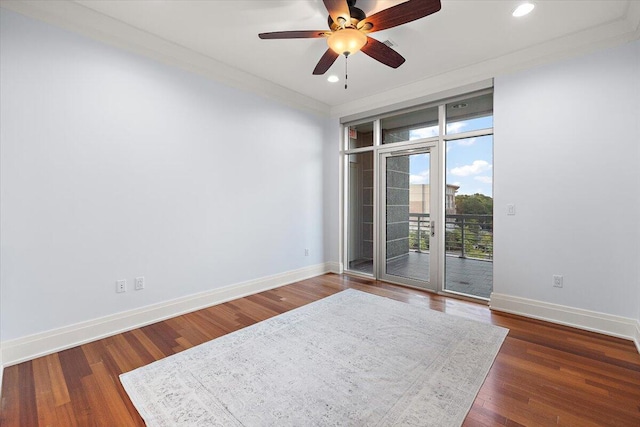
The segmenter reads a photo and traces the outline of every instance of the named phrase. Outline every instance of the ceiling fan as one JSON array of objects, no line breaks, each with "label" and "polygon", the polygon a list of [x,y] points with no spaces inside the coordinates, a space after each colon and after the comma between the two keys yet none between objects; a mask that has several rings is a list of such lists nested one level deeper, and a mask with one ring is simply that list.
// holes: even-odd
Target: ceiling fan
[{"label": "ceiling fan", "polygon": [[405,58],[385,44],[367,35],[367,34],[401,25],[430,15],[440,10],[441,6],[440,0],[409,0],[376,13],[368,17],[363,11],[355,6],[356,0],[322,0],[329,13],[328,22],[330,31],[322,30],[281,31],[277,32],[260,33],[259,38],[264,39],[326,38],[329,48],[321,58],[313,71],[313,75],[323,75],[341,54],[347,57],[360,50],[372,58],[392,68],[397,68],[405,62]]}]

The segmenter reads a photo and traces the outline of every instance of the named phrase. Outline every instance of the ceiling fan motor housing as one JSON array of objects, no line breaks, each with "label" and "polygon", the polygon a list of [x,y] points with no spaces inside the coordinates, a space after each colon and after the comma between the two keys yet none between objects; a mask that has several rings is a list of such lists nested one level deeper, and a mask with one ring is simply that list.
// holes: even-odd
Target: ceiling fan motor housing
[{"label": "ceiling fan motor housing", "polygon": [[330,15],[328,17],[328,25],[332,31],[336,31],[345,27],[351,27],[356,28],[358,23],[367,17],[364,11],[354,6],[355,1],[349,1],[349,11],[351,22],[349,23],[335,23]]}]

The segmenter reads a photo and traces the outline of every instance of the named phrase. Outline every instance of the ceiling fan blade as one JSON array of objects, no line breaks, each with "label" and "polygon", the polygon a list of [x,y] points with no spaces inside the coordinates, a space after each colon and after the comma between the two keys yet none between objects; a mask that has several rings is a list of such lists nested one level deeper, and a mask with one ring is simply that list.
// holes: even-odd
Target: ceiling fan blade
[{"label": "ceiling fan blade", "polygon": [[324,4],[332,19],[338,25],[342,26],[338,20],[341,16],[345,21],[346,23],[350,23],[350,13],[348,4],[346,0],[323,0]]},{"label": "ceiling fan blade", "polygon": [[370,16],[358,23],[358,28],[367,33],[379,31],[400,25],[425,17],[438,11],[442,8],[440,0],[409,0],[407,1],[374,14]]},{"label": "ceiling fan blade", "polygon": [[260,39],[286,39],[309,38],[319,38],[326,37],[329,33],[328,31],[320,30],[315,31],[313,30],[302,30],[300,31],[280,31],[276,32],[260,33],[259,36]]},{"label": "ceiling fan blade", "polygon": [[335,62],[339,55],[331,49],[328,49],[322,57],[316,66],[313,72],[313,75],[321,75],[325,73],[331,66]]},{"label": "ceiling fan blade", "polygon": [[376,60],[392,68],[397,68],[405,62],[405,58],[388,46],[371,37],[367,37],[367,42],[361,51]]}]

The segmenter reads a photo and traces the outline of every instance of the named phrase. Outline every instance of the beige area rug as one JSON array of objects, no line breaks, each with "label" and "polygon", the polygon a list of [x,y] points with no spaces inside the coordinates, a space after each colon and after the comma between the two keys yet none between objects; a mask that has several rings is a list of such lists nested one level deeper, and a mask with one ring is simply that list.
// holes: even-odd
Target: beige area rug
[{"label": "beige area rug", "polygon": [[339,293],[121,375],[121,382],[148,426],[411,426],[460,426],[468,412],[509,330],[354,290],[346,290]]}]

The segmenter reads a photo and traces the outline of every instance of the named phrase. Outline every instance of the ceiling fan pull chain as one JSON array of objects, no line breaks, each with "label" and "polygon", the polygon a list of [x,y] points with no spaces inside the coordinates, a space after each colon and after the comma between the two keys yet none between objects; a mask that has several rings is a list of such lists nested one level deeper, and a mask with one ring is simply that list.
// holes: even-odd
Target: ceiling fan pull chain
[{"label": "ceiling fan pull chain", "polygon": [[347,87],[348,71],[348,58],[349,54],[347,53],[345,53],[345,90],[346,90],[348,86]]}]

